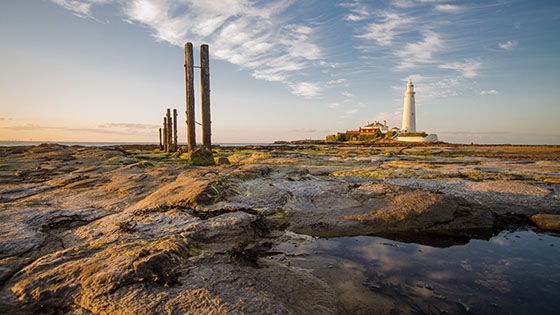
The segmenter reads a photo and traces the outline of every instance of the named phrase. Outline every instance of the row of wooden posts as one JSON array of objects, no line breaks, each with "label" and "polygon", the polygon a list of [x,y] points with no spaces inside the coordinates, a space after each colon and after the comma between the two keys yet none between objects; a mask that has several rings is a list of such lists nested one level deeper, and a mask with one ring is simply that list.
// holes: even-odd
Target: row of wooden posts
[{"label": "row of wooden posts", "polygon": [[160,149],[166,152],[176,152],[178,148],[178,144],[177,139],[178,139],[177,132],[177,109],[173,109],[173,118],[171,118],[171,112],[169,108],[167,108],[166,114],[163,118],[163,128],[159,128]]},{"label": "row of wooden posts", "polygon": [[[200,46],[200,66],[194,66],[193,59],[193,44],[188,41],[185,45],[185,59],[186,95],[187,150],[190,154],[196,146],[195,123],[195,106],[194,83],[194,67],[200,68],[201,78],[201,94],[202,134],[202,144],[211,151],[211,126],[210,103],[210,83],[209,60],[209,49],[208,45],[204,44]],[[171,118],[169,107],[163,122],[163,128],[159,128],[160,148],[166,152],[174,152],[178,150],[177,133],[177,110],[173,109],[173,118]]]}]

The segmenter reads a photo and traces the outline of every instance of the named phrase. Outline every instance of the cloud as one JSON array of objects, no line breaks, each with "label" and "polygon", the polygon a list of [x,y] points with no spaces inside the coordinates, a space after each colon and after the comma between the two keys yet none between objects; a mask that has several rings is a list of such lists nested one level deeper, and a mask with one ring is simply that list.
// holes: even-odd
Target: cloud
[{"label": "cloud", "polygon": [[164,42],[181,47],[188,41],[195,43],[209,43],[212,57],[230,62],[251,73],[254,78],[269,81],[280,82],[290,87],[294,94],[306,97],[319,94],[317,85],[314,92],[301,92],[299,88],[291,87],[309,84],[305,82],[298,83],[300,71],[313,66],[315,61],[323,59],[323,51],[317,43],[314,33],[314,25],[309,25],[289,23],[289,15],[285,11],[296,2],[292,0],[267,1],[263,0],[216,0],[212,1],[190,0],[161,1],[155,0],[132,0],[128,1],[112,0],[50,0],[60,6],[80,16],[91,16],[91,8],[96,5],[110,3],[114,4],[123,15],[124,20],[129,23],[138,23],[148,28],[156,41]]},{"label": "cloud", "polygon": [[341,117],[344,118],[348,118],[352,116],[358,112],[358,109],[354,108],[355,109],[349,109],[345,111]]},{"label": "cloud", "polygon": [[416,3],[411,0],[394,0],[390,3],[393,5],[400,8],[408,8],[412,7],[416,5]]},{"label": "cloud", "polygon": [[361,21],[368,18],[370,14],[368,10],[367,11],[367,7],[357,1],[356,2],[339,4],[339,6],[343,7],[347,7],[351,13],[346,15],[344,19],[348,21]]},{"label": "cloud", "polygon": [[329,108],[334,109],[340,107],[340,104],[338,103],[331,103],[326,106]]},{"label": "cloud", "polygon": [[439,68],[444,69],[448,69],[457,71],[461,73],[463,77],[468,78],[473,78],[478,75],[477,71],[483,63],[477,59],[467,59],[463,62],[456,62],[439,65]]},{"label": "cloud", "polygon": [[351,98],[355,95],[349,92],[346,91],[342,93],[342,95],[348,98]]},{"label": "cloud", "polygon": [[8,126],[4,126],[0,127],[1,128],[11,130],[21,131],[30,130],[50,129],[57,129],[52,127],[41,126],[37,124],[27,123],[20,123],[22,124]]},{"label": "cloud", "polygon": [[96,125],[96,128],[108,129],[113,128],[136,129],[152,129],[157,128],[160,126],[158,125],[149,124],[133,123],[100,123]]},{"label": "cloud", "polygon": [[423,40],[416,42],[407,44],[401,49],[393,53],[401,59],[399,63],[395,68],[397,70],[403,70],[413,68],[421,64],[429,63],[433,62],[433,55],[443,48],[443,41],[439,38],[438,34],[432,31],[423,31]]},{"label": "cloud", "polygon": [[435,6],[435,9],[438,11],[446,13],[458,13],[463,11],[464,9],[464,7],[458,5],[446,4],[439,4]]},{"label": "cloud", "polygon": [[392,86],[392,89],[402,94],[406,88],[406,82],[410,79],[412,80],[415,86],[415,90],[417,93],[417,105],[421,105],[424,101],[435,98],[443,98],[457,96],[465,90],[465,78],[461,75],[446,75],[448,76],[438,75],[428,76],[417,74],[411,74],[400,79],[404,84]]},{"label": "cloud", "polygon": [[331,86],[335,85],[339,85],[347,82],[347,79],[341,78],[340,79],[332,80],[326,82],[326,84]]},{"label": "cloud", "polygon": [[344,19],[348,21],[360,21],[364,20],[368,18],[368,16],[361,15],[349,14],[347,15],[346,15]]},{"label": "cloud", "polygon": [[81,17],[91,17],[91,7],[94,5],[107,3],[112,1],[110,0],[90,0],[86,1],[74,0],[50,0],[54,3],[70,11],[74,14]]},{"label": "cloud", "polygon": [[413,18],[403,15],[391,12],[383,12],[377,15],[379,22],[368,24],[362,34],[359,34],[355,37],[375,41],[382,46],[388,46],[392,44],[395,37],[403,33],[411,31],[408,27],[410,25],[414,22]]},{"label": "cloud", "polygon": [[311,98],[320,95],[321,93],[322,88],[317,84],[308,82],[301,82],[297,83],[288,85],[291,89],[293,94],[297,96],[301,96],[305,98]]},{"label": "cloud", "polygon": [[413,80],[411,81],[416,82],[426,80],[426,77],[422,75],[418,74],[411,74],[407,76],[406,77],[401,79],[401,81],[408,82],[408,80]]},{"label": "cloud", "polygon": [[1,126],[2,129],[17,131],[31,131],[54,130],[60,130],[72,132],[81,132],[97,134],[133,135],[150,135],[154,133],[159,126],[159,125],[132,123],[100,123],[94,128],[84,127],[78,128],[72,127],[52,126],[48,126],[31,123],[20,123],[22,124],[7,126]]},{"label": "cloud", "polygon": [[482,90],[480,93],[480,95],[495,95],[499,93],[497,90],[491,89],[493,90]]},{"label": "cloud", "polygon": [[513,41],[510,40],[505,43],[500,43],[499,46],[502,49],[506,50],[510,50],[517,46],[517,42]]}]

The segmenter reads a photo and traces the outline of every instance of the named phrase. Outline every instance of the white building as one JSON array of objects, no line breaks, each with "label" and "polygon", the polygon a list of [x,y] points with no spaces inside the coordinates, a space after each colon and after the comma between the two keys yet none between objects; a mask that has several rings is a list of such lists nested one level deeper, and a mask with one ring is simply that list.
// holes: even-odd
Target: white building
[{"label": "white building", "polygon": [[424,132],[417,132],[416,127],[415,97],[414,85],[410,79],[407,84],[407,88],[405,93],[402,124],[402,127],[399,134],[397,138],[398,141],[411,142],[433,142],[438,141],[437,134],[428,134]]},{"label": "white building", "polygon": [[402,126],[401,130],[404,132],[416,132],[416,125],[415,102],[415,95],[414,86],[410,79],[407,84],[407,89],[405,93],[403,115]]}]

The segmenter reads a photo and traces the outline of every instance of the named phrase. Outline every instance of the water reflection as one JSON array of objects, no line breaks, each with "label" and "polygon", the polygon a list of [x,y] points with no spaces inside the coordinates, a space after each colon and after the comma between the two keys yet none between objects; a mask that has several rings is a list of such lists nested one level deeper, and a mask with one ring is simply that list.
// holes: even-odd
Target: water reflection
[{"label": "water reflection", "polygon": [[[346,265],[363,276],[354,278],[363,282],[363,286],[378,296],[387,298],[393,305],[388,307],[397,313],[440,313],[461,314],[467,311],[474,314],[555,314],[560,307],[560,240],[555,236],[527,231],[503,232],[487,240],[472,240],[465,245],[442,248],[389,240],[383,238],[366,236],[325,239],[320,239],[310,245],[315,256],[338,259],[341,272],[345,272]],[[328,273],[322,273],[320,277],[329,278]]]}]

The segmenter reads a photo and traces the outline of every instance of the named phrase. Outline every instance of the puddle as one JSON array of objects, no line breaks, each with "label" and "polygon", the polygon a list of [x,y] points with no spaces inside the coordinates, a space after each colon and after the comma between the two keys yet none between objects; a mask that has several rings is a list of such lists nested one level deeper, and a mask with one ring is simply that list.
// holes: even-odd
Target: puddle
[{"label": "puddle", "polygon": [[319,239],[281,244],[282,251],[293,254],[290,265],[308,269],[335,288],[338,297],[350,292],[350,296],[342,299],[341,311],[356,313],[360,312],[383,313],[387,311],[397,314],[417,313],[446,314],[555,314],[560,307],[560,238],[531,231],[503,232],[487,240],[472,240],[464,245],[456,245],[444,248],[395,241],[377,237],[365,236]]}]

